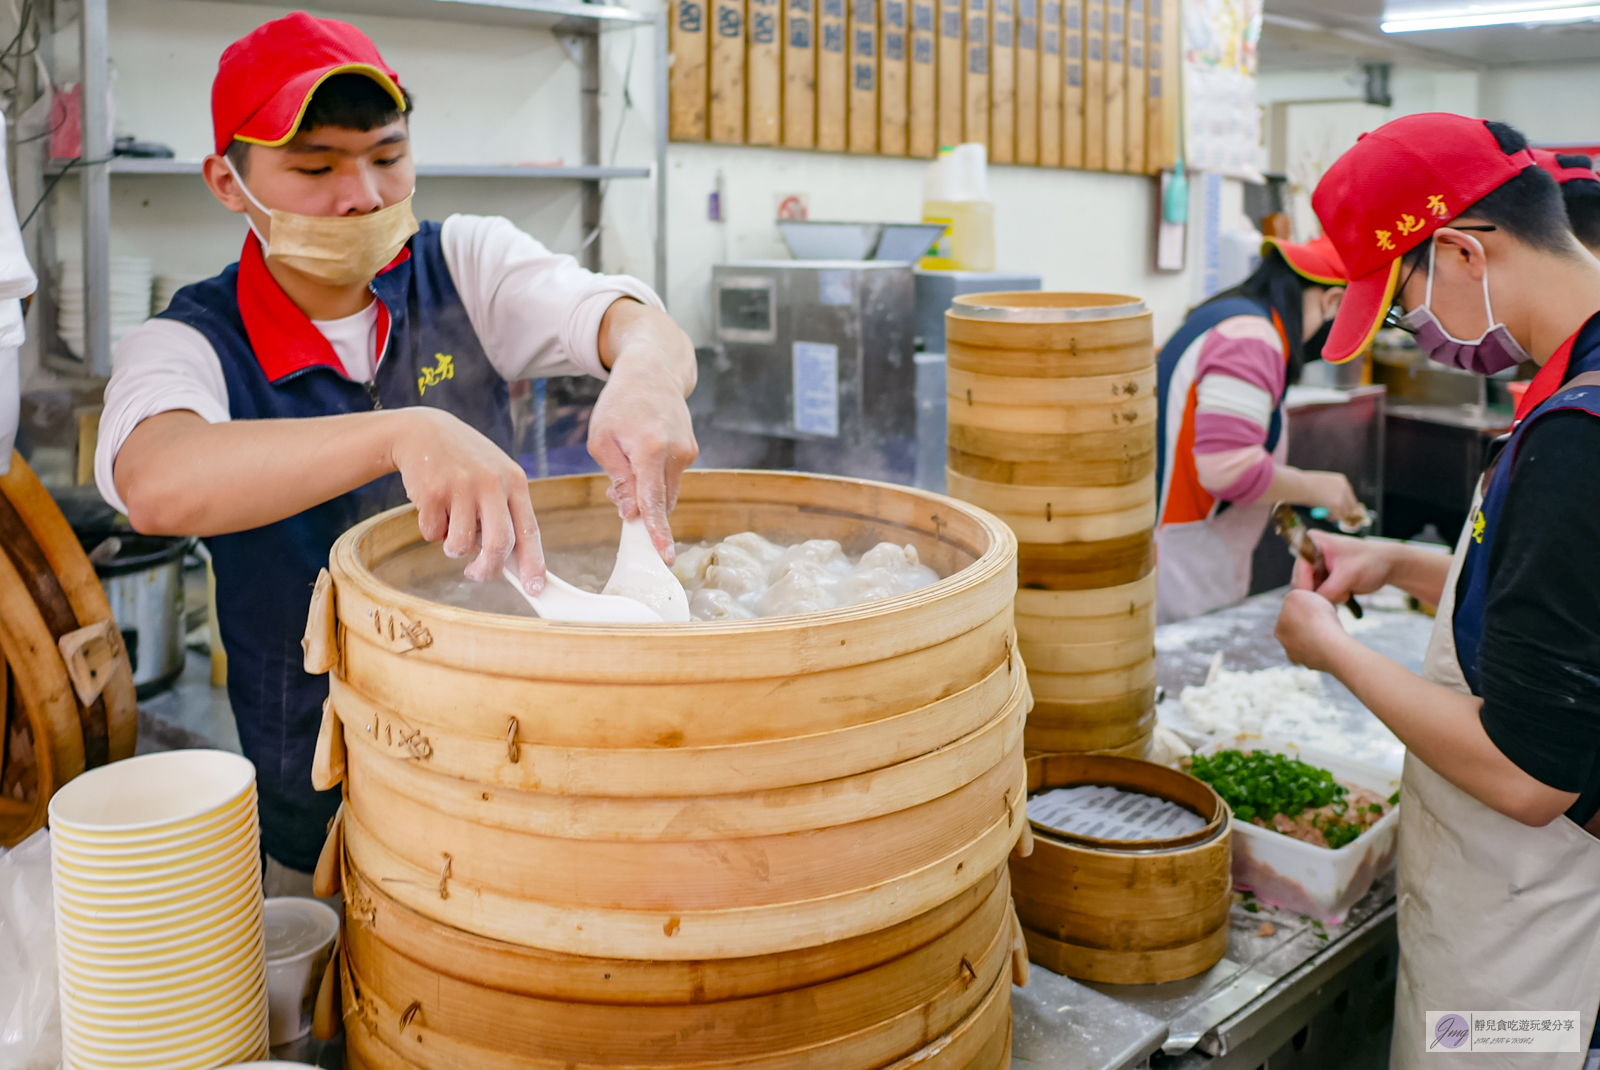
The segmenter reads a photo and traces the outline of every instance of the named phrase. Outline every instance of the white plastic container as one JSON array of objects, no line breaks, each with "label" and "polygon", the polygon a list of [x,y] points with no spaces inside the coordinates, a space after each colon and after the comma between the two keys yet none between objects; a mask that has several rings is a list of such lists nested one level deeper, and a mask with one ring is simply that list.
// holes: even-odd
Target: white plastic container
[{"label": "white plastic container", "polygon": [[[1232,874],[1235,887],[1252,891],[1260,900],[1333,924],[1341,923],[1349,909],[1368,892],[1374,880],[1388,872],[1395,863],[1399,813],[1397,805],[1354,841],[1336,850],[1319,847],[1244,821],[1234,822]],[[1387,798],[1400,788],[1400,777],[1388,771],[1292,743],[1241,735],[1210,743],[1196,753],[1209,756],[1223,750],[1266,751],[1281,754],[1329,771],[1338,782],[1354,787],[1364,788]]]},{"label": "white plastic container", "polygon": [[994,206],[988,195],[986,147],[980,143],[964,143],[942,151],[925,173],[923,191],[923,222],[943,225],[945,230],[932,252],[918,262],[922,270],[959,270],[990,273],[995,267]]},{"label": "white plastic container", "polygon": [[314,899],[291,897],[265,899],[266,975],[268,1000],[269,1044],[275,1047],[303,1037],[310,1031],[316,991],[333,951],[339,928],[339,916],[331,907]]}]

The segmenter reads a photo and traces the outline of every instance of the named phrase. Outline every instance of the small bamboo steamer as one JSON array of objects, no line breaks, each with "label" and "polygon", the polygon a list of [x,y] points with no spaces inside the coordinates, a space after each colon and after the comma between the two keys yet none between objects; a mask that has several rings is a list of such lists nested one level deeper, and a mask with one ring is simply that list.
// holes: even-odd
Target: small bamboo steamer
[{"label": "small bamboo steamer", "polygon": [[1109,983],[1157,983],[1192,976],[1212,967],[1226,951],[1231,890],[1231,813],[1209,785],[1154,763],[1105,756],[1061,754],[1029,758],[1030,792],[1084,784],[1107,785],[1169,799],[1198,813],[1208,822],[1201,831],[1166,841],[1108,841],[1034,829],[1034,852],[1011,861],[1014,896],[1032,960],[1049,969],[1085,980]]},{"label": "small bamboo steamer", "polygon": [[968,455],[1006,463],[1061,466],[1075,473],[1064,485],[1121,485],[1141,478],[1154,470],[1155,446],[1155,426],[1153,421],[1106,429],[1069,433],[1050,433],[971,426],[957,422],[952,412],[947,434],[947,451],[964,460],[949,465],[960,473],[978,478],[993,478],[968,470],[973,465],[963,458]]},{"label": "small bamboo steamer", "polygon": [[1154,685],[1150,685],[1109,698],[1072,702],[1040,702],[1029,716],[1025,736],[1027,750],[1043,753],[1129,751],[1128,756],[1142,757],[1142,745],[1151,737],[1156,723]]},{"label": "small bamboo steamer", "polygon": [[1154,361],[1151,314],[1142,301],[1126,295],[1042,292],[1004,292],[959,296],[946,313],[947,364],[951,370],[1001,377],[1044,378],[1108,376],[1146,371]]},{"label": "small bamboo steamer", "polygon": [[1133,372],[1106,376],[1081,376],[1076,374],[1053,378],[1000,376],[958,369],[949,370],[946,377],[947,396],[961,406],[1008,407],[1059,406],[1117,408],[1145,401],[1156,396],[1156,373],[1153,362],[1148,367]]},{"label": "small bamboo steamer", "polygon": [[1146,528],[1118,538],[1082,543],[1021,543],[1018,549],[1018,584],[1022,589],[1050,591],[1086,591],[1125,586],[1152,575],[1155,563],[1155,543],[1153,529]]},{"label": "small bamboo steamer", "polygon": [[988,404],[972,401],[952,392],[946,395],[950,423],[970,428],[1065,436],[1123,430],[1154,423],[1156,415],[1156,400],[1153,395],[1112,404],[1090,403],[1049,403],[1044,399],[1037,399],[1034,404]]},{"label": "small bamboo steamer", "polygon": [[1028,487],[974,480],[947,469],[947,489],[952,495],[993,512],[1009,525],[1022,543],[1075,543],[1114,539],[1152,528],[1156,519],[1153,480],[1147,479],[1120,487],[1066,488]]},{"label": "small bamboo steamer", "polygon": [[1050,509],[1053,516],[1090,516],[1131,510],[1154,502],[1156,489],[1153,474],[1131,483],[1112,486],[1066,487],[1021,485],[975,479],[947,469],[947,491],[951,496],[971,503],[992,513],[1029,515]]}]

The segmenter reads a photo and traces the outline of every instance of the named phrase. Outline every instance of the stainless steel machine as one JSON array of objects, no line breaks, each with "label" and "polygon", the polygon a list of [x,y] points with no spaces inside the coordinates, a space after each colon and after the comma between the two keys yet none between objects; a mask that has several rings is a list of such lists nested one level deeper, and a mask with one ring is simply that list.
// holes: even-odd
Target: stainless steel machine
[{"label": "stainless steel machine", "polygon": [[909,264],[880,261],[764,261],[714,265],[711,296],[718,343],[712,424],[717,429],[786,439],[793,442],[793,467],[800,470],[910,483],[915,475],[916,432],[913,271]]}]

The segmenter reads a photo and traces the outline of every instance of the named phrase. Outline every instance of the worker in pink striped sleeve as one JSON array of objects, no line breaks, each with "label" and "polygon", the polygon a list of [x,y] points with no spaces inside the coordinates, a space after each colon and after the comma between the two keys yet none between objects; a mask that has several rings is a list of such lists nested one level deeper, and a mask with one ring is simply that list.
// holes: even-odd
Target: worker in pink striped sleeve
[{"label": "worker in pink striped sleeve", "polygon": [[1335,517],[1359,516],[1360,505],[1345,475],[1302,470],[1286,465],[1287,438],[1282,399],[1307,360],[1317,359],[1342,297],[1348,277],[1336,251],[1325,238],[1302,244],[1266,240],[1261,266],[1239,286],[1219,294],[1194,310],[1162,350],[1158,362],[1157,516],[1158,622],[1180,620],[1236,602],[1248,594],[1252,554],[1276,501],[1324,507]]}]

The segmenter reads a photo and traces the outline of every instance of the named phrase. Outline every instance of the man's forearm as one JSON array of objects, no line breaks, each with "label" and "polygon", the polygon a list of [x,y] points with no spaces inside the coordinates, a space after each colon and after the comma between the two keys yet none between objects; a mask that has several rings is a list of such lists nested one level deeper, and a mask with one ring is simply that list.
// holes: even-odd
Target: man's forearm
[{"label": "man's forearm", "polygon": [[404,409],[303,419],[249,420],[211,425],[192,411],[166,412],[142,421],[124,442],[115,461],[114,478],[135,529],[148,534],[207,536],[249,529],[278,521],[320,504],[395,470],[392,454],[393,435],[404,418]]},{"label": "man's forearm", "polygon": [[621,298],[611,304],[602,320],[599,336],[599,351],[602,363],[608,369],[616,369],[619,359],[648,359],[655,369],[668,374],[676,384],[682,397],[688,397],[696,385],[697,367],[692,343],[680,326],[666,313],[628,298]]},{"label": "man's forearm", "polygon": [[1427,550],[1420,547],[1397,542],[1391,545],[1391,565],[1388,582],[1423,602],[1433,605],[1440,603],[1452,561],[1450,554]]},{"label": "man's forearm", "polygon": [[1329,652],[1329,670],[1370,710],[1382,720],[1418,759],[1463,791],[1496,810],[1526,824],[1542,827],[1575,803],[1577,795],[1558,791],[1540,782],[1512,762],[1489,738],[1478,715],[1483,700],[1430,682],[1350,638]]}]

